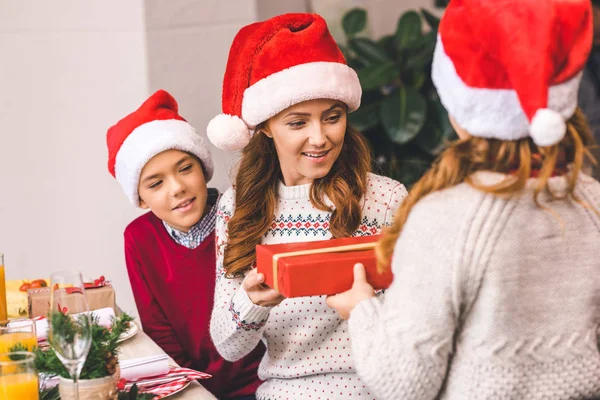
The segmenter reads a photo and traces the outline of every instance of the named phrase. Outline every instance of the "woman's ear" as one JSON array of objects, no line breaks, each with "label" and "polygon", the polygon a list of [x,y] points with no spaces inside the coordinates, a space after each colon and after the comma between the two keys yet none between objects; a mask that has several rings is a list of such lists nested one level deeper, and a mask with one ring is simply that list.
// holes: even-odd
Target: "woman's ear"
[{"label": "woman's ear", "polygon": [[266,124],[257,127],[257,131],[272,139],[273,138],[273,134],[272,133]]}]

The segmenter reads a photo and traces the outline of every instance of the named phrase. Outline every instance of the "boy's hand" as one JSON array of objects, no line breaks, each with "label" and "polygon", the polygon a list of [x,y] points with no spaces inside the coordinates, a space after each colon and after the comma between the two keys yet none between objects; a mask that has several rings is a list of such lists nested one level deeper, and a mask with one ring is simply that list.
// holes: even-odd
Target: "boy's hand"
[{"label": "boy's hand", "polygon": [[339,314],[342,319],[348,319],[352,310],[356,307],[356,305],[364,300],[375,296],[374,289],[367,281],[365,269],[362,264],[359,263],[354,265],[354,282],[352,288],[345,292],[332,296],[328,296],[326,302],[328,306],[335,309]]},{"label": "boy's hand", "polygon": [[274,289],[269,287],[264,284],[264,274],[256,272],[258,271],[254,267],[246,276],[242,284],[243,288],[252,302],[257,305],[265,307],[272,307],[281,303],[285,298]]}]

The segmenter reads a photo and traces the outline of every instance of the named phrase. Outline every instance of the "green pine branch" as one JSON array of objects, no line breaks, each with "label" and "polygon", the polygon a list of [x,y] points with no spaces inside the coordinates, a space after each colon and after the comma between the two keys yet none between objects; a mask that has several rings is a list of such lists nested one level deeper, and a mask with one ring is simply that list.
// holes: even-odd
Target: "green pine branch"
[{"label": "green pine branch", "polygon": [[[118,317],[113,319],[111,330],[99,325],[97,316],[92,317],[91,326],[92,343],[87,358],[80,375],[80,379],[91,379],[100,378],[112,375],[116,366],[120,344],[118,340],[121,335],[128,330],[133,318],[125,312]],[[66,378],[71,378],[68,372],[53,350],[42,350],[38,348],[34,350],[36,356],[35,363],[37,370],[52,375],[57,375]],[[81,327],[69,316],[56,312],[51,315],[51,320],[54,337],[59,337],[68,344],[73,344],[76,334]],[[18,351],[27,350],[18,345],[10,349],[10,351]]]}]

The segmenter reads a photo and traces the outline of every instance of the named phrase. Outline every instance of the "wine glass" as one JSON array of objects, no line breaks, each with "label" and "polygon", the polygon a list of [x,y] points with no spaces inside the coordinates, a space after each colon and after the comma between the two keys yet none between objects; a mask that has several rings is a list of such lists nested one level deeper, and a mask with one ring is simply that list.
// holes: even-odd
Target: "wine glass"
[{"label": "wine glass", "polygon": [[51,294],[48,339],[49,343],[62,363],[69,372],[74,382],[75,399],[78,400],[78,379],[87,357],[91,344],[91,316],[85,293],[83,281],[80,272],[64,272],[52,273],[50,282]]}]

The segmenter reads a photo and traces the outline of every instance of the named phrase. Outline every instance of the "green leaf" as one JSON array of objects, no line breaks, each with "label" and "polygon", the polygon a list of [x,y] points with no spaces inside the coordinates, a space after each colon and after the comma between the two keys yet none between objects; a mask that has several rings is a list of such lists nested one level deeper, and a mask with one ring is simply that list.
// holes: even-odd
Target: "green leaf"
[{"label": "green leaf", "polygon": [[439,100],[432,100],[429,104],[430,116],[421,133],[418,134],[415,140],[416,144],[423,150],[434,156],[438,155],[446,146],[447,143],[455,138],[455,133],[449,121],[447,112]]},{"label": "green leaf", "polygon": [[439,18],[427,10],[421,7],[420,11],[427,23],[431,28],[433,30],[437,30],[440,22],[440,18]]},{"label": "green leaf", "polygon": [[410,73],[411,78],[409,82],[406,83],[410,85],[410,86],[416,89],[421,89],[427,80],[428,76],[428,74],[423,70],[413,70],[411,74]]},{"label": "green leaf", "polygon": [[420,179],[423,175],[431,166],[431,162],[430,160],[414,157],[402,159],[394,169],[392,176],[392,178],[397,180],[409,188]]},{"label": "green leaf", "polygon": [[382,101],[380,109],[380,118],[383,126],[391,140],[398,144],[403,144],[408,142],[414,138],[422,128],[424,124],[427,110],[426,101],[422,94],[417,90],[413,88],[400,88],[399,91],[387,97]]},{"label": "green leaf", "polygon": [[436,32],[431,31],[424,35],[418,40],[419,44],[419,49],[417,53],[411,55],[406,58],[403,65],[405,70],[414,70],[412,69],[420,70],[431,65],[433,59],[433,55],[436,43]]},{"label": "green leaf", "polygon": [[395,59],[397,55],[397,51],[395,41],[395,39],[393,35],[386,35],[377,40],[377,44],[385,51],[390,59]]},{"label": "green leaf", "polygon": [[342,26],[345,33],[348,37],[351,37],[365,29],[367,22],[367,13],[365,9],[359,8],[355,8],[348,11],[343,17],[342,22]]},{"label": "green leaf", "polygon": [[414,11],[409,11],[402,15],[398,22],[397,29],[395,35],[396,43],[400,49],[410,48],[414,46],[422,35],[422,23],[420,15]]},{"label": "green leaf", "polygon": [[362,106],[354,112],[348,114],[348,123],[360,132],[364,132],[374,127],[379,123],[379,119],[377,111],[379,105],[376,101]]},{"label": "green leaf", "polygon": [[353,38],[349,40],[348,45],[356,55],[358,59],[366,65],[380,64],[391,60],[382,47],[372,40],[367,38]]},{"label": "green leaf", "polygon": [[351,57],[349,56],[351,56],[348,50],[348,48],[342,45],[338,44],[338,46],[343,55],[347,62]]},{"label": "green leaf", "polygon": [[398,71],[395,64],[390,61],[376,65],[376,64],[368,66],[358,72],[358,76],[362,87],[365,90],[370,90],[377,89],[384,85],[392,82],[398,75]]},{"label": "green leaf", "polygon": [[418,134],[415,140],[416,144],[423,150],[430,154],[435,155],[439,154],[443,149],[445,144],[443,139],[444,135],[442,130],[437,124],[427,121],[424,127],[422,132]]}]

